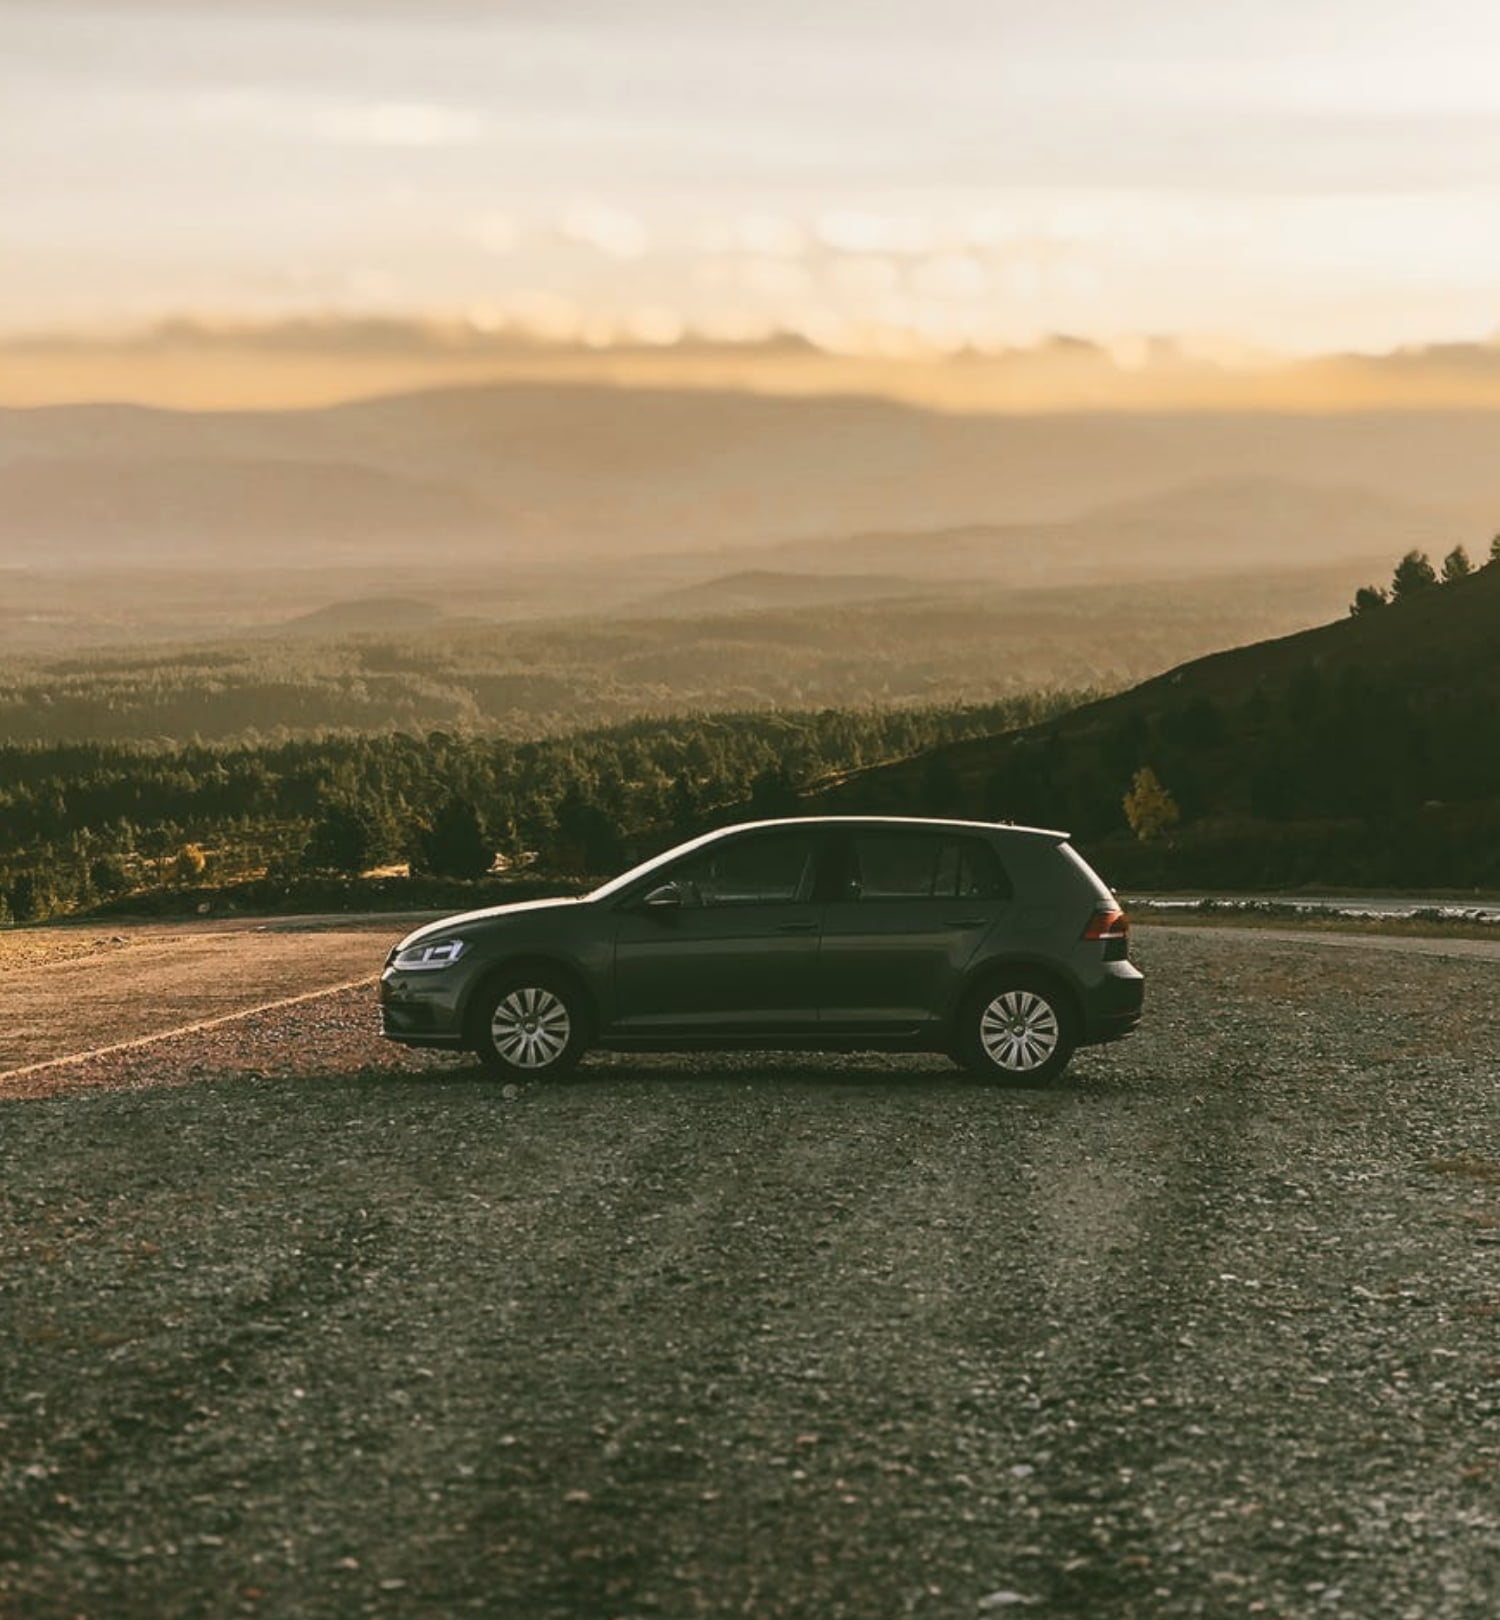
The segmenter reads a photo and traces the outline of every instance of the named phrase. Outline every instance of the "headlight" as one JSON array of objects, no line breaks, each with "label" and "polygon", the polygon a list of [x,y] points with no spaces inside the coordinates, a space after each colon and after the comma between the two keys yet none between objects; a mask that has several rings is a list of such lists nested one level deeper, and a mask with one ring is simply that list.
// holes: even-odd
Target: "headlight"
[{"label": "headlight", "polygon": [[467,946],[463,939],[440,939],[416,943],[397,952],[390,966],[403,970],[429,970],[446,968],[457,961]]}]

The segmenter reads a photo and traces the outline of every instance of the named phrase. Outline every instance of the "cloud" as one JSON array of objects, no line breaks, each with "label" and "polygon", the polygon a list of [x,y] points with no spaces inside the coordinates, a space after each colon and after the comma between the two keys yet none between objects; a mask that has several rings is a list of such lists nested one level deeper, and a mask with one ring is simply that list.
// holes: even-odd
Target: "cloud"
[{"label": "cloud", "polygon": [[622,261],[636,260],[644,256],[650,247],[650,231],[637,216],[617,207],[591,202],[580,202],[569,209],[561,221],[560,230],[566,240],[592,249],[609,258]]},{"label": "cloud", "polygon": [[158,359],[168,366],[161,376],[255,377],[264,402],[276,399],[275,378],[307,375],[309,367],[342,386],[341,398],[369,390],[372,377],[386,376],[406,387],[460,377],[563,376],[637,377],[653,384],[709,377],[714,385],[873,393],[970,410],[1308,410],[1500,408],[1500,341],[1413,345],[1373,355],[1342,351],[1300,360],[1158,336],[1114,345],[1054,334],[1027,345],[1004,345],[967,317],[917,302],[898,323],[877,312],[863,321],[834,306],[696,326],[669,303],[643,303],[612,316],[591,314],[552,290],[514,292],[461,318],[307,316],[262,322],[218,322],[184,317],[112,338],[41,334],[0,338],[12,379],[28,373],[27,398],[106,397],[66,382],[70,378],[131,376],[148,386]]},{"label": "cloud", "polygon": [[466,234],[487,253],[496,257],[506,257],[514,251],[520,239],[521,232],[515,220],[509,216],[495,211],[487,211],[475,216],[466,223]]},{"label": "cloud", "polygon": [[266,356],[412,360],[499,359],[580,352],[596,348],[672,347],[686,353],[811,353],[808,345],[795,334],[748,324],[738,330],[720,329],[713,335],[691,332],[680,312],[665,304],[643,304],[628,311],[619,321],[588,321],[573,301],[545,289],[524,289],[499,302],[476,306],[465,318],[427,319],[392,316],[351,317],[312,315],[261,322],[211,321],[182,316],[112,338],[66,334],[15,335],[0,340],[0,353],[37,356],[110,352],[120,354],[254,353]]},{"label": "cloud", "polygon": [[834,258],[826,267],[825,278],[836,296],[859,304],[889,300],[901,291],[903,283],[900,267],[890,258],[873,256],[851,255]]},{"label": "cloud", "polygon": [[385,102],[330,109],[315,119],[320,133],[336,143],[354,146],[427,149],[468,146],[481,141],[486,129],[485,119],[475,112],[455,106],[423,102]]},{"label": "cloud", "polygon": [[805,229],[796,221],[780,216],[750,213],[736,220],[733,229],[734,244],[746,252],[759,257],[797,259],[807,251],[808,239]]},{"label": "cloud", "polygon": [[913,290],[923,296],[940,300],[964,302],[982,297],[991,290],[991,278],[984,265],[971,254],[946,254],[922,260],[913,265],[909,277]]},{"label": "cloud", "polygon": [[834,251],[860,255],[925,255],[936,245],[934,233],[928,221],[919,217],[890,215],[855,209],[838,209],[821,214],[816,223],[816,235],[821,244]]}]

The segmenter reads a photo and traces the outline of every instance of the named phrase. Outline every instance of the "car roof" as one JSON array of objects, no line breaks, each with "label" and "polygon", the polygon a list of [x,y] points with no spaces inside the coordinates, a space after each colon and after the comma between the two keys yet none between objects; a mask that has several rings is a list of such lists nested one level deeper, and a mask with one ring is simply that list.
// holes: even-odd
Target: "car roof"
[{"label": "car roof", "polygon": [[983,821],[950,818],[854,815],[839,816],[789,817],[743,822],[720,828],[704,836],[703,841],[735,833],[780,827],[793,828],[878,828],[958,830],[991,834],[999,832],[1009,836],[1032,837],[1055,843],[1065,841],[1070,835],[1066,831],[1034,827],[1007,822]]},{"label": "car roof", "polygon": [[587,897],[592,901],[607,900],[679,859],[737,834],[770,829],[832,829],[851,828],[949,830],[1007,838],[1055,846],[1065,843],[1068,835],[1061,831],[1020,826],[1006,823],[934,818],[857,816],[821,816],[776,818],[743,822],[715,829],[661,852],[607,881]]}]

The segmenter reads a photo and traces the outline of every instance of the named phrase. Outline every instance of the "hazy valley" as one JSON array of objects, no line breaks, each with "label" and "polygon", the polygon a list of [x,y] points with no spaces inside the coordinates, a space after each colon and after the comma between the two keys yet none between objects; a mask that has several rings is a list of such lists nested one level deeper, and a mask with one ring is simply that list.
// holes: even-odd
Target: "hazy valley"
[{"label": "hazy valley", "polygon": [[[1411,707],[1442,667],[1429,613],[1485,618],[1494,573],[1366,619],[1346,619],[1355,589],[1387,577],[1396,556],[1465,544],[1481,562],[1500,500],[1500,417],[1469,415],[958,417],[866,398],[801,400],[624,389],[507,386],[407,396],[304,412],[185,413],[107,406],[0,412],[0,744],[5,750],[7,829],[0,865],[18,916],[192,875],[203,849],[212,875],[317,869],[328,818],[364,828],[342,858],[350,870],[411,853],[444,806],[473,803],[499,849],[600,872],[627,846],[730,815],[821,802],[1053,821],[1109,845],[1120,872],[1266,882],[1333,870],[1337,826],[1365,812],[1397,815],[1475,786],[1424,761],[1460,722],[1451,704]],[[1159,770],[1183,823],[1180,839],[1135,848],[1124,825],[1123,798],[1142,766]],[[1203,693],[1203,655],[1270,641],[1268,673]],[[1411,795],[1381,788],[1382,727],[1407,740]],[[1371,650],[1329,689],[1305,676],[1348,645]],[[1432,874],[1479,871],[1453,831]],[[1372,831],[1349,873],[1387,870],[1371,849],[1406,846]],[[43,899],[14,885],[40,872]]]},{"label": "hazy valley", "polygon": [[867,398],[790,399],[728,394],[515,384],[393,397],[307,411],[191,413],[107,405],[0,411],[0,734],[14,738],[227,736],[336,728],[441,727],[520,734],[693,708],[972,701],[1035,687],[1119,687],[1212,649],[1296,630],[1341,614],[1355,586],[1408,547],[1480,546],[1500,494],[1500,427],[1485,413],[1324,417],[1152,415],[958,416]]}]

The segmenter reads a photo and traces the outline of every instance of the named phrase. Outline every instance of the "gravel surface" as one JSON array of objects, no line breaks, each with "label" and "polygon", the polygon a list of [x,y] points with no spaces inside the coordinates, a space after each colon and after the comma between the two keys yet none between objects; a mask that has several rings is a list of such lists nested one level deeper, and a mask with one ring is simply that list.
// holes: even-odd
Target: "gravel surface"
[{"label": "gravel surface", "polygon": [[[1301,924],[1280,928],[1260,923],[1224,924],[1217,919],[1204,917],[1185,924],[1148,924],[1154,936],[1220,927],[1235,935],[1251,931],[1263,939],[1296,942],[1311,942],[1321,946],[1456,958],[1482,959],[1500,962],[1500,939],[1491,930],[1478,937],[1464,933],[1452,924],[1427,924],[1377,923],[1368,931]],[[1425,933],[1407,932],[1407,928],[1430,928]]]},{"label": "gravel surface", "polygon": [[456,1059],[409,1057],[376,1042],[368,994],[336,995],[82,1067],[71,1093],[0,1106],[0,1612],[5,1620],[153,1620],[222,1615],[430,1617],[851,1616],[1493,1616],[1500,1603],[1500,1113],[1496,1092],[1500,963],[1345,950],[1251,935],[1142,930],[1137,952],[1150,977],[1147,1023],[1128,1043],[1084,1055],[1052,1091],[999,1091],[926,1058],[596,1058],[570,1083],[505,1090]]},{"label": "gravel surface", "polygon": [[5,1094],[4,1074],[58,1058],[240,1012],[261,1004],[379,974],[387,948],[411,926],[398,916],[378,920],[288,919],[266,922],[127,925],[110,934],[81,933],[76,927],[54,927],[0,935],[0,1097]]}]

